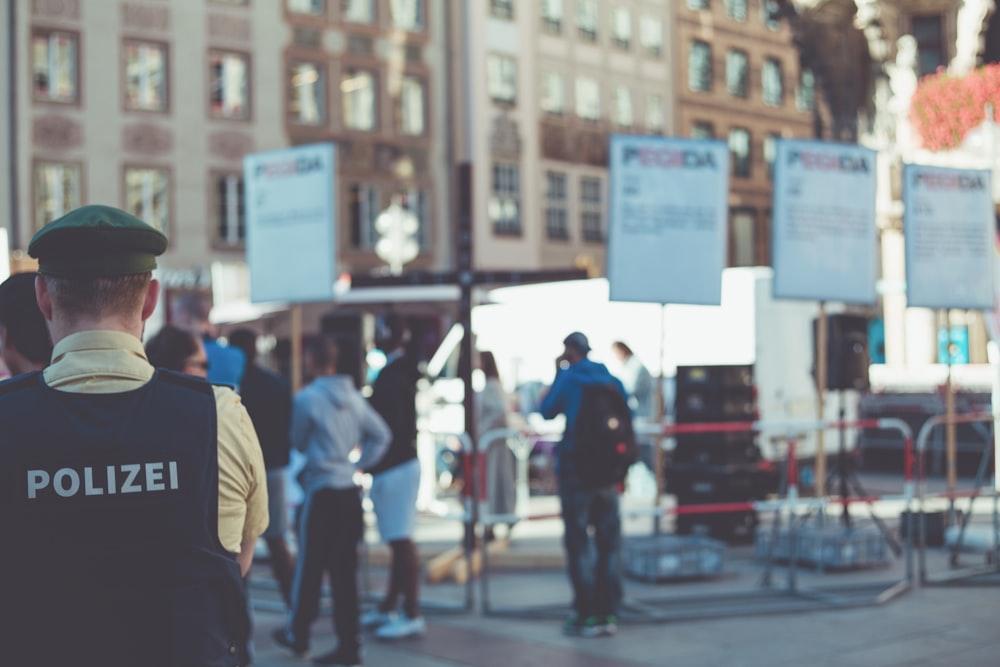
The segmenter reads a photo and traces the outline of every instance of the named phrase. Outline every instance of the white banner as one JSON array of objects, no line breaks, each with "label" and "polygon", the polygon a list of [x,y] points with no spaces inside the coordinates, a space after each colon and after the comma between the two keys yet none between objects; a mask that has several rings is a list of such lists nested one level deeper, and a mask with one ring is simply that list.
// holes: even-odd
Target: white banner
[{"label": "white banner", "polygon": [[322,143],[245,156],[244,163],[247,262],[249,266],[251,299],[256,303],[276,301],[298,302],[319,301],[332,299],[334,282],[337,276],[335,238],[335,155],[333,143]]},{"label": "white banner", "polygon": [[856,145],[803,140],[777,140],[774,167],[773,208],[773,241],[774,297],[781,298],[872,304],[876,303],[877,259],[876,198],[876,152]]},{"label": "white banner", "polygon": [[959,169],[921,165],[906,164],[903,173],[903,188],[907,299],[907,306],[937,309],[992,309],[994,304],[994,235],[995,217],[988,170]]},{"label": "white banner", "polygon": [[610,142],[610,203],[607,270],[611,300],[661,303],[716,305],[721,301],[721,275],[726,262],[727,241],[729,152],[723,141],[641,136],[613,135]]}]

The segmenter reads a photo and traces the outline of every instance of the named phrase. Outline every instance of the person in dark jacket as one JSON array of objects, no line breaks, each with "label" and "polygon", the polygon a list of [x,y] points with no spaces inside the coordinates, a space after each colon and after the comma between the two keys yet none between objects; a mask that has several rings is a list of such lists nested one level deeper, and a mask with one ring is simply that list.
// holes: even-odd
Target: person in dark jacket
[{"label": "person in dark jacket", "polygon": [[254,546],[268,521],[263,459],[250,419],[235,393],[199,378],[152,367],[140,343],[144,325],[156,307],[160,285],[151,274],[168,241],[161,232],[121,209],[89,204],[43,226],[31,240],[27,252],[40,262],[34,292],[54,344],[52,363],[41,372],[27,373],[0,384],[0,489],[0,522],[12,548],[0,549],[0,640],[5,664],[33,667],[86,664],[107,667],[198,667],[247,665],[250,660],[250,621],[243,575],[250,569]]},{"label": "person in dark jacket", "polygon": [[295,564],[286,539],[289,527],[289,517],[286,492],[286,471],[290,458],[290,436],[292,405],[291,385],[279,374],[269,370],[257,363],[257,334],[250,328],[238,328],[228,336],[230,345],[242,351],[246,360],[240,387],[241,398],[252,420],[262,447],[266,470],[269,505],[269,526],[262,536],[267,546],[272,572],[286,606],[290,605],[292,580]]},{"label": "person in dark jacket", "polygon": [[[387,363],[374,380],[371,403],[389,426],[392,436],[388,452],[370,471],[373,477],[370,494],[382,540],[390,545],[392,560],[387,593],[380,605],[362,616],[362,625],[374,629],[377,638],[394,639],[423,635],[427,627],[419,609],[419,562],[413,535],[416,518],[416,503],[420,478],[420,469],[416,448],[416,388],[419,374],[415,361],[406,349],[410,336],[408,328],[400,315],[391,312],[383,318],[377,330],[377,344],[387,356]],[[400,599],[403,608],[399,614]]]},{"label": "person in dark jacket", "polygon": [[[617,617],[622,596],[621,563],[621,526],[619,510],[619,491],[616,485],[595,489],[587,488],[573,467],[570,453],[574,445],[574,426],[581,403],[584,385],[613,383],[624,398],[626,394],[621,382],[611,374],[605,365],[589,359],[590,345],[584,333],[573,332],[563,340],[564,352],[557,360],[557,372],[551,388],[542,400],[539,409],[543,417],[550,420],[560,414],[565,415],[566,425],[563,437],[556,449],[556,473],[564,527],[564,544],[567,560],[567,568],[574,594],[573,611],[563,627],[566,634],[590,637],[614,634],[617,630]],[[595,558],[591,556],[590,527],[593,531]]]}]

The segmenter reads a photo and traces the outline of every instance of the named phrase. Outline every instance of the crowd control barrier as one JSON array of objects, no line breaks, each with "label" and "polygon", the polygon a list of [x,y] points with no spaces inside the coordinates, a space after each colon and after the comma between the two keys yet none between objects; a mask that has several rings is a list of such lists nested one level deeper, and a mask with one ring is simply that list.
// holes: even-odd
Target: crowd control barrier
[{"label": "crowd control barrier", "polygon": [[[765,572],[755,589],[733,592],[730,580],[705,581],[705,588],[712,591],[690,596],[661,596],[625,595],[622,612],[623,620],[630,622],[656,622],[844,608],[880,604],[895,598],[911,588],[914,582],[912,530],[905,543],[906,561],[905,576],[891,581],[868,581],[829,586],[804,586],[798,581],[796,532],[815,515],[820,516],[831,503],[874,502],[875,498],[799,498],[794,438],[790,437],[785,464],[786,489],[783,497],[771,500],[695,505],[667,508],[656,506],[623,510],[623,515],[656,517],[689,513],[755,510],[775,513],[774,531],[785,521],[789,525],[791,552],[785,564],[787,576],[783,587],[776,586],[772,575],[777,561],[769,557],[765,562]],[[902,433],[906,447],[903,491],[899,496],[881,496],[878,500],[899,502],[913,514],[913,437],[909,426],[901,419],[886,418],[853,421],[764,422],[735,422],[668,425],[658,429],[663,438],[688,429],[706,433],[720,433],[730,431],[795,431],[865,428],[895,429]],[[484,615],[535,618],[561,618],[567,613],[568,603],[500,605],[493,600],[491,581],[496,574],[484,560],[481,576],[481,608]],[[539,433],[505,431],[485,435],[476,445],[482,447],[489,443],[486,438],[505,437],[508,442],[529,441]],[[555,519],[559,514],[525,515],[518,513],[519,520]],[[486,515],[482,517],[486,525],[506,518]]]},{"label": "crowd control barrier", "polygon": [[[984,482],[989,479],[987,470],[991,451],[995,448],[992,441],[985,443],[977,473],[971,487],[964,490],[950,489],[942,493],[929,493],[926,488],[925,463],[927,443],[933,430],[942,425],[982,422],[994,422],[995,416],[989,413],[970,413],[953,415],[939,415],[926,420],[918,435],[917,444],[919,526],[917,532],[917,548],[919,564],[919,578],[922,585],[959,583],[975,578],[978,583],[1000,583],[1000,540],[1000,509],[996,484],[992,489],[984,490]],[[945,523],[957,529],[953,543],[948,545],[947,568],[937,572],[928,572],[929,550],[927,501],[946,500],[948,507]],[[985,561],[983,565],[962,567],[960,559],[968,541],[968,527],[978,500],[992,498],[991,528],[988,547],[984,545]],[[958,506],[962,500],[968,500],[964,512]]]}]

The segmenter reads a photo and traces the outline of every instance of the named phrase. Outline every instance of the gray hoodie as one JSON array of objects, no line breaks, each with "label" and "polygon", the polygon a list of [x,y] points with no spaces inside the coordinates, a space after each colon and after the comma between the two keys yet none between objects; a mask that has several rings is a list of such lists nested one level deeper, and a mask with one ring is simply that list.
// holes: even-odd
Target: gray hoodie
[{"label": "gray hoodie", "polygon": [[[323,488],[342,489],[354,487],[353,475],[356,470],[366,470],[379,461],[387,450],[392,435],[385,422],[356,389],[350,375],[320,376],[298,392],[293,400],[291,435],[292,446],[305,454],[306,461],[298,479],[306,495]],[[347,457],[357,444],[361,449],[361,458],[353,464]]]}]

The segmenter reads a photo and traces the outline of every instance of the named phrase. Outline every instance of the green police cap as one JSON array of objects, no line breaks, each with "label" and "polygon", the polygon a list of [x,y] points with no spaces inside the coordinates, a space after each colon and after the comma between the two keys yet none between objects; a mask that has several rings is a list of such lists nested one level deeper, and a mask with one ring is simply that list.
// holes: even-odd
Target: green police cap
[{"label": "green police cap", "polygon": [[158,230],[127,212],[109,206],[89,205],[74,210],[46,225],[35,234],[28,247],[29,256],[39,259],[39,273],[58,278],[84,279],[144,273],[151,271],[156,267],[155,257],[163,253],[167,246],[167,238]]}]

